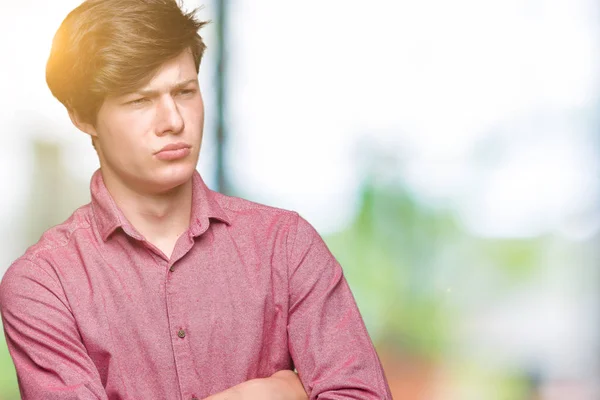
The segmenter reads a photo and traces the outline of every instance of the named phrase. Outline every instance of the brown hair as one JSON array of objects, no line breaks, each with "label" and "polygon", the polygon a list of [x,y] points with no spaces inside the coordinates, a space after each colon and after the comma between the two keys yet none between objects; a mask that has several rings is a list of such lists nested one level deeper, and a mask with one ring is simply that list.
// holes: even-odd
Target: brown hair
[{"label": "brown hair", "polygon": [[46,68],[46,81],[52,93],[69,111],[74,111],[84,122],[96,124],[96,115],[106,96],[123,94],[134,91],[148,82],[156,70],[164,63],[189,48],[195,60],[197,72],[206,46],[197,32],[206,22],[197,21],[194,10],[185,14],[175,0],[86,0],[65,18],[55,35]]}]

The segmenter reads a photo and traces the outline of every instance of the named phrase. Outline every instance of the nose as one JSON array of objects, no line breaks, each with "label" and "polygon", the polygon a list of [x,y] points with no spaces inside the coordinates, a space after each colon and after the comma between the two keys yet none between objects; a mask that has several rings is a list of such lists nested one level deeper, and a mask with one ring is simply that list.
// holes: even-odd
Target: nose
[{"label": "nose", "polygon": [[161,98],[157,106],[156,117],[156,129],[157,135],[162,136],[168,134],[178,134],[184,129],[184,121],[177,104],[171,96],[166,96]]}]

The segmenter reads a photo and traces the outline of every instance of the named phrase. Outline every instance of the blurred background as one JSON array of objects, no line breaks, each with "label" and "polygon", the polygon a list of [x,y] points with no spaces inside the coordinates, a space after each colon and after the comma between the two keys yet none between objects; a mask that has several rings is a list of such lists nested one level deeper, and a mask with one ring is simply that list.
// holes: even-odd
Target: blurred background
[{"label": "blurred background", "polygon": [[[379,354],[396,399],[461,400],[600,400],[600,3],[592,0],[306,0],[299,2],[269,0],[187,1],[186,9],[204,4],[199,17],[214,21],[202,32],[209,46],[200,74],[207,115],[199,170],[210,188],[273,206],[296,210],[316,227],[342,265]],[[89,138],[72,127],[65,110],[46,89],[44,69],[54,31],[80,0],[25,0],[0,4],[0,125],[0,274],[50,227],[65,220],[75,208],[89,201],[89,179],[99,164]],[[0,342],[0,400],[19,399],[15,373],[2,335]]]}]

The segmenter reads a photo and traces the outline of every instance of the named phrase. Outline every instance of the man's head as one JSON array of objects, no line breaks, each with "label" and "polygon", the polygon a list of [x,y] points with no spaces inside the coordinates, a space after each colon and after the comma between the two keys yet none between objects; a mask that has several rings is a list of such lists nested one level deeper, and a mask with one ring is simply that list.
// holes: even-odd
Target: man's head
[{"label": "man's head", "polygon": [[[66,107],[73,121],[78,128],[92,136],[104,172],[141,189],[162,191],[181,183],[195,169],[201,142],[203,122],[203,106],[197,80],[198,70],[205,46],[197,31],[206,23],[195,20],[194,12],[184,13],[174,0],[87,0],[68,15],[55,35],[46,71],[47,83],[54,96]],[[169,161],[155,154],[163,146],[180,142],[193,146],[189,156]]]}]

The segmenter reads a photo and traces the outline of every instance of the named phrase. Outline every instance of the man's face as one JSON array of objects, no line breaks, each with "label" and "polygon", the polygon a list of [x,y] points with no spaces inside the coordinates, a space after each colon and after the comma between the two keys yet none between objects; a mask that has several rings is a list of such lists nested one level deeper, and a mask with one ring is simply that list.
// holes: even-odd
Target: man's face
[{"label": "man's face", "polygon": [[[148,84],[134,93],[106,98],[97,115],[97,122],[93,130],[96,136],[95,145],[99,155],[103,174],[110,179],[119,181],[123,184],[137,191],[152,193],[164,192],[182,184],[190,179],[196,167],[201,146],[204,117],[204,109],[196,72],[194,60],[190,51],[185,51],[176,58],[163,64]],[[176,145],[182,149],[170,151],[161,151],[166,145]]]}]

